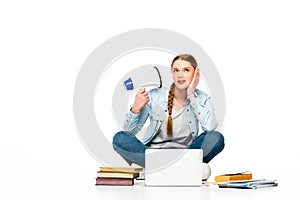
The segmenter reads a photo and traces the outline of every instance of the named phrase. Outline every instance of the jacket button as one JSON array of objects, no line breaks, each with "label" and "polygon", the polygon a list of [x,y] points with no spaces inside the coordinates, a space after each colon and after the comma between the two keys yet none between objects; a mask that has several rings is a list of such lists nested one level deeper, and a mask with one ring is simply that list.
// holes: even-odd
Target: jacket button
[{"label": "jacket button", "polygon": [[190,120],[189,123],[192,123]]},{"label": "jacket button", "polygon": [[189,109],[187,109],[187,112],[189,112]]}]

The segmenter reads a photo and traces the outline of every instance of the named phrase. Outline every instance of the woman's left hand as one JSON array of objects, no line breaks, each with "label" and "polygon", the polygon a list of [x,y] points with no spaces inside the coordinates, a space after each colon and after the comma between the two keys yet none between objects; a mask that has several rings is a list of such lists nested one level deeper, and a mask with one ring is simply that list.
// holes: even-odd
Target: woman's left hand
[{"label": "woman's left hand", "polygon": [[187,93],[188,95],[193,93],[195,90],[199,82],[200,76],[200,72],[199,67],[196,67],[195,70],[193,78],[188,88],[187,89]]}]

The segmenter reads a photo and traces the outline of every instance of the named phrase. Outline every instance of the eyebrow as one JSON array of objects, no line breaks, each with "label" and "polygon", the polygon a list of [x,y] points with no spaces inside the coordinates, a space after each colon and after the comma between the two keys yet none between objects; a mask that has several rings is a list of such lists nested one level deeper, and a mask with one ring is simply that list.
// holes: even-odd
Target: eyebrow
[{"label": "eyebrow", "polygon": [[[193,67],[184,67],[181,69],[191,69]],[[171,69],[178,69],[180,68],[174,67]]]}]

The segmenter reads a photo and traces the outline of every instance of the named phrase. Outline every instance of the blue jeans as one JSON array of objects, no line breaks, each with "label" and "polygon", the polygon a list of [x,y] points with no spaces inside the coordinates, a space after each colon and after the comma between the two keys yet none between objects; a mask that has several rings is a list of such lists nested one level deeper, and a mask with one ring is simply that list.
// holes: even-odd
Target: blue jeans
[{"label": "blue jeans", "polygon": [[[114,135],[113,140],[113,147],[123,158],[129,165],[135,163],[143,167],[145,166],[145,151],[148,147],[140,141],[134,136],[127,132],[121,131]],[[218,154],[222,151],[225,145],[224,142],[224,138],[222,134],[216,131],[208,131],[204,132],[197,137],[189,147],[189,149],[203,149],[203,163],[207,163],[210,161]]]}]

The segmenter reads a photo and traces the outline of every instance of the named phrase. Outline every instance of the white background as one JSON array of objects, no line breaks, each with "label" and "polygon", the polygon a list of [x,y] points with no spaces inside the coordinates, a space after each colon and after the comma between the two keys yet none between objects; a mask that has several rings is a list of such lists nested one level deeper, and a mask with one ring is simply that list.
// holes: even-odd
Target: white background
[{"label": "white background", "polygon": [[[172,30],[181,33],[198,43],[208,54],[213,61],[222,79],[226,96],[226,118],[223,131],[226,141],[225,150],[210,163],[214,174],[250,170],[255,178],[279,178],[282,189],[288,186],[296,188],[293,184],[298,177],[299,166],[296,162],[300,157],[298,137],[299,111],[299,55],[300,49],[299,6],[296,0],[274,1],[259,0],[245,1],[173,1],[152,0],[148,1],[119,1],[0,1],[0,90],[1,94],[0,113],[0,151],[1,155],[0,173],[1,199],[45,199],[77,197],[79,199],[93,197],[95,178],[99,165],[90,155],[81,143],[77,133],[72,110],[74,85],[81,66],[89,54],[104,41],[120,33],[140,28],[160,28]],[[75,185],[78,179],[85,189],[72,188],[67,186]],[[282,190],[281,196],[288,195],[287,190]]]}]

